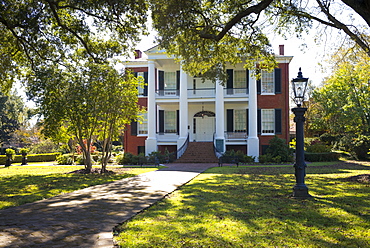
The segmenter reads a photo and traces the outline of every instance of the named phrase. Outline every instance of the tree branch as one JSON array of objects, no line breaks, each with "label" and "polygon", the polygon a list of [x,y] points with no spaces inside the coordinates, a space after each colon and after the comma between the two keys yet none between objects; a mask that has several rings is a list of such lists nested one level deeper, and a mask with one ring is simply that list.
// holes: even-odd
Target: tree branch
[{"label": "tree branch", "polygon": [[273,1],[274,0],[263,0],[258,4],[250,7],[240,12],[227,22],[223,29],[216,35],[208,33],[203,33],[199,34],[200,37],[206,39],[212,39],[216,41],[220,41],[234,25],[241,21],[243,18],[251,14],[258,14],[268,7]]},{"label": "tree branch", "polygon": [[350,30],[347,25],[344,24],[338,20],[332,15],[330,14],[329,10],[320,0],[316,0],[322,12],[327,16],[328,20],[332,22],[334,24],[329,26],[331,26],[344,31],[349,37],[353,40],[370,56],[370,47],[357,35]]}]

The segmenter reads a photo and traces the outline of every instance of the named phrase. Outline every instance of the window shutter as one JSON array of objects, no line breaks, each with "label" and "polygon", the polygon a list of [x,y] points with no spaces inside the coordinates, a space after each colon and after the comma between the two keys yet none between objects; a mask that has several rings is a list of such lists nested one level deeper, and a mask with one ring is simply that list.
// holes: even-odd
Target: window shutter
[{"label": "window shutter", "polygon": [[281,70],[280,68],[276,68],[274,71],[275,75],[274,74],[275,80],[275,94],[279,94],[282,93],[281,86]]},{"label": "window shutter", "polygon": [[180,88],[180,70],[176,71],[176,90],[179,90]]},{"label": "window shutter", "polygon": [[132,121],[131,124],[131,135],[133,136],[137,136],[137,132],[138,134],[137,130],[138,126],[137,128],[137,122],[136,121]]},{"label": "window shutter", "polygon": [[[261,78],[256,80],[257,86],[257,94],[261,94]],[[261,70],[257,69],[257,74],[261,74]],[[262,75],[258,75],[256,76],[261,76],[262,78]]]},{"label": "window shutter", "polygon": [[179,123],[180,125],[179,120],[180,115],[179,114],[179,110],[177,110],[176,113],[176,117],[177,127],[176,125],[177,131],[178,136],[179,134],[179,125],[180,127]]},{"label": "window shutter", "polygon": [[249,133],[249,109],[246,109],[246,132],[248,136]]},{"label": "window shutter", "polygon": [[227,126],[226,128],[227,132],[234,132],[234,119],[233,121],[234,114],[234,110],[232,109],[227,109]]},{"label": "window shutter", "polygon": [[261,115],[261,109],[258,109],[257,112],[257,133],[260,134],[261,134],[262,125],[260,124],[262,124]]},{"label": "window shutter", "polygon": [[232,89],[233,87],[233,69],[227,69],[226,71],[228,76],[227,81],[226,87]]},{"label": "window shutter", "polygon": [[261,79],[259,79],[256,81],[257,85],[257,94],[261,94]]},{"label": "window shutter", "polygon": [[137,77],[138,75],[138,73],[137,72],[133,72],[134,77]]},{"label": "window shutter", "polygon": [[148,95],[148,72],[144,72],[144,81],[145,85],[144,87],[144,91],[143,95],[146,96]]},{"label": "window shutter", "polygon": [[164,110],[159,110],[159,133],[162,133],[163,135],[164,131]]},{"label": "window shutter", "polygon": [[158,71],[158,78],[159,82],[158,87],[159,85],[159,90],[164,90],[164,71]]},{"label": "window shutter", "polygon": [[275,134],[282,134],[282,109],[275,109]]},{"label": "window shutter", "polygon": [[249,71],[247,68],[246,73],[246,86],[247,92],[248,94],[249,84]]}]

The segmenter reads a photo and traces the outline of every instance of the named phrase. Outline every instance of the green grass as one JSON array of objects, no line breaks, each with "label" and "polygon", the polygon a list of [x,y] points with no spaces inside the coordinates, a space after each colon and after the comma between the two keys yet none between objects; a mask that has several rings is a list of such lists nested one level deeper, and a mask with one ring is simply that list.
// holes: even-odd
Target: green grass
[{"label": "green grass", "polygon": [[332,163],[312,163],[307,169],[306,183],[313,198],[304,200],[295,199],[290,197],[295,181],[293,167],[280,166],[252,167],[248,166],[238,167],[217,167],[208,170],[160,202],[119,227],[116,233],[116,240],[121,247],[306,247],[370,247],[370,182],[361,183],[347,178],[363,174],[370,174],[370,166],[366,164],[356,164],[342,163],[336,165]]},{"label": "green grass", "polygon": [[106,168],[117,173],[104,175],[98,174],[67,174],[67,173],[84,168],[81,166],[11,166],[7,168],[0,167],[0,209],[16,206],[66,193],[91,186],[113,181],[158,169],[156,168],[124,168],[116,166]]}]

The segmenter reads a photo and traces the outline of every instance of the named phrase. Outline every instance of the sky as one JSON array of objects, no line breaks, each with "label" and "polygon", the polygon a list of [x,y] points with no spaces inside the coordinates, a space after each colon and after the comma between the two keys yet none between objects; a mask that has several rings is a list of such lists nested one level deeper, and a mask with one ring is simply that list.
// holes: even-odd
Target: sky
[{"label": "sky", "polygon": [[[309,79],[314,85],[319,86],[327,75],[327,73],[323,72],[322,66],[319,64],[325,64],[326,57],[328,44],[316,44],[314,41],[313,35],[305,35],[300,39],[293,37],[287,39],[277,36],[270,36],[271,45],[277,55],[279,51],[279,45],[284,45],[285,49],[285,56],[294,56],[290,64],[290,79],[297,77],[298,71],[301,66],[302,72],[304,77],[308,77]],[[156,45],[154,42],[155,38],[155,33],[153,30],[148,37],[143,38],[141,42],[136,46],[136,49],[144,51]]]}]

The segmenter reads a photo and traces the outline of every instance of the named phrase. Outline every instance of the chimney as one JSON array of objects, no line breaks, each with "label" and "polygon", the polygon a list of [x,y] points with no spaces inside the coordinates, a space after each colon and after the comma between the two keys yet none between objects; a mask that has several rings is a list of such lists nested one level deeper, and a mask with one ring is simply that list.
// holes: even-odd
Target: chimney
[{"label": "chimney", "polygon": [[138,59],[142,57],[142,52],[139,50],[135,50],[135,59]]},{"label": "chimney", "polygon": [[279,45],[279,55],[284,56],[284,45]]}]

